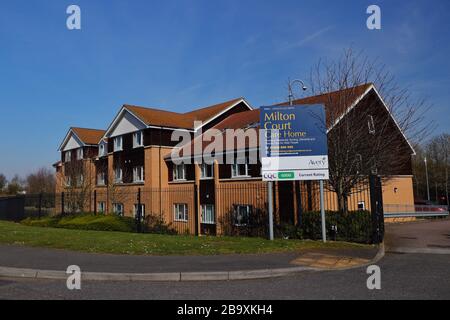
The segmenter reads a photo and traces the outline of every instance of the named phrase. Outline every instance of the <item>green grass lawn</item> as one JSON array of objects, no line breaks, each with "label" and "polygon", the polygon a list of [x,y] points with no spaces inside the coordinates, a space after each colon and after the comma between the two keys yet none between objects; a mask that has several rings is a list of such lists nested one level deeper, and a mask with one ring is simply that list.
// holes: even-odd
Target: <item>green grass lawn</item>
[{"label": "green grass lawn", "polygon": [[9,244],[64,249],[87,252],[144,255],[206,255],[239,253],[240,254],[281,252],[319,248],[362,248],[371,246],[341,242],[329,242],[325,244],[319,241],[281,240],[270,241],[260,238],[228,237],[208,237],[178,236],[101,231],[74,230],[55,228],[32,227],[10,222],[0,221],[0,244]]}]

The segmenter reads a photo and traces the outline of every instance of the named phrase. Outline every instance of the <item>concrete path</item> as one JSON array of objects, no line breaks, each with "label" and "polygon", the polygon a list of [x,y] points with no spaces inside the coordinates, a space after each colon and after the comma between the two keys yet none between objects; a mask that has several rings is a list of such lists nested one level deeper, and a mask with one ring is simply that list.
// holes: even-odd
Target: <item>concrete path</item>
[{"label": "concrete path", "polygon": [[422,253],[445,254],[450,254],[450,219],[440,219],[436,220],[430,220],[397,224],[387,224],[385,240],[386,250],[390,252],[407,253]]}]

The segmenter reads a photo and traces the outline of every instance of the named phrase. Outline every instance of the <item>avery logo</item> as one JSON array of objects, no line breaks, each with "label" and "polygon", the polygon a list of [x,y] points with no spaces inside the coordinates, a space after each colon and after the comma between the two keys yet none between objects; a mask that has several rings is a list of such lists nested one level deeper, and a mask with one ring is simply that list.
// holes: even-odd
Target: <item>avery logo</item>
[{"label": "avery logo", "polygon": [[327,158],[325,157],[321,158],[323,159],[317,160],[312,160],[312,159],[308,162],[308,166],[311,168],[323,168],[327,166]]}]

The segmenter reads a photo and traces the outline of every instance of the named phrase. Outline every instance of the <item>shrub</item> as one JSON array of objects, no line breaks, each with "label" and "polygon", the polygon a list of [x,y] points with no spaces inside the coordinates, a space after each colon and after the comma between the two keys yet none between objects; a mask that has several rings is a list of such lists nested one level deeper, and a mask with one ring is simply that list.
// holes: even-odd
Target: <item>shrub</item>
[{"label": "shrub", "polygon": [[173,228],[171,224],[167,224],[160,216],[150,214],[145,217],[144,230],[144,232],[151,233],[170,235],[175,235],[179,233]]},{"label": "shrub", "polygon": [[125,217],[121,217],[114,215],[102,215],[81,214],[77,215],[61,216],[56,217],[39,219],[28,218],[22,221],[21,223],[28,226],[47,227],[61,228],[72,229],[85,230],[108,231],[112,231],[131,232],[135,231],[135,222],[133,218]]}]

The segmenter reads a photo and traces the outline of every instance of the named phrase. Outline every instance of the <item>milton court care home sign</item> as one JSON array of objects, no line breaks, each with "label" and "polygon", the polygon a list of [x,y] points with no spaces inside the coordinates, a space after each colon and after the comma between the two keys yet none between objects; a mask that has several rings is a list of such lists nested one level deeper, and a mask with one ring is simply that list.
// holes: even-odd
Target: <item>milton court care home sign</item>
[{"label": "milton court care home sign", "polygon": [[325,115],[324,105],[305,105],[297,106],[293,106],[273,106],[261,107],[260,117],[261,131],[261,153],[262,175],[264,181],[317,180],[329,180],[328,154]]}]

